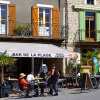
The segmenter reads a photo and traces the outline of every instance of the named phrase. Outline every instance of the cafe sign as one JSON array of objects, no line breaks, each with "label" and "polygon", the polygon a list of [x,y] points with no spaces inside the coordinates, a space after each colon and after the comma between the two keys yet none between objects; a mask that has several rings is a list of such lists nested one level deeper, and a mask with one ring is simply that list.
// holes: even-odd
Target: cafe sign
[{"label": "cafe sign", "polygon": [[64,55],[60,53],[54,53],[56,54],[51,53],[53,54],[49,53],[26,53],[18,52],[20,53],[16,52],[9,53],[10,56],[15,57],[28,57],[41,58],[63,58],[64,56]]}]

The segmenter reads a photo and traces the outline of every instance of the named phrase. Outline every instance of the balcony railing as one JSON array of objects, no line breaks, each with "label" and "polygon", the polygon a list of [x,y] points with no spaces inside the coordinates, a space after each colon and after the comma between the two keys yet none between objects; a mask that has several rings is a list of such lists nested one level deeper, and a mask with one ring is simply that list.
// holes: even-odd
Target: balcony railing
[{"label": "balcony railing", "polygon": [[[7,33],[9,34],[4,36],[14,36],[12,35],[19,37],[33,37],[32,30],[34,24],[24,23],[26,24],[20,23],[18,24],[17,24],[15,29],[13,31],[15,32]],[[52,38],[51,34],[55,34],[53,33],[49,30],[48,29],[46,34],[46,28],[42,28],[44,29],[38,30],[38,33],[36,33],[38,37],[43,37],[41,38],[45,37],[43,38],[50,38],[48,39]],[[60,35],[61,37],[59,38],[64,39],[65,39],[65,27],[63,26],[61,26],[59,30],[58,28],[60,27],[56,27],[55,31],[56,33],[59,32],[60,31]],[[34,27],[34,31],[35,29],[37,27]],[[38,29],[39,29],[39,28],[38,27]],[[37,32],[37,31],[36,30],[36,32]],[[50,32],[49,33],[49,31],[50,31]],[[40,34],[40,35],[39,36],[39,34]],[[1,35],[0,34],[0,36],[1,36]],[[59,33],[58,33],[58,34],[59,34]]]},{"label": "balcony railing", "polygon": [[32,35],[31,24],[18,24],[15,29],[14,31],[16,35],[16,36],[25,37],[31,37]]}]

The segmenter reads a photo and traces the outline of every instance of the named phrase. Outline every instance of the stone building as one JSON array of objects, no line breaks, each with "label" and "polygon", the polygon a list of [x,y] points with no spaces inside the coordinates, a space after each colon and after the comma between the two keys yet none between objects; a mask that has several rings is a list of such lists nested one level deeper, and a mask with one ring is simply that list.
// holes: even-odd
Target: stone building
[{"label": "stone building", "polygon": [[[90,52],[94,51],[93,52],[100,48],[100,20],[99,22],[100,18],[100,0],[61,0],[60,10],[62,14],[60,15],[63,16],[63,20],[61,20],[61,24],[65,26],[68,26],[66,27],[67,31],[65,34],[68,36],[67,41],[67,48],[70,50],[78,52],[81,54],[81,59],[84,55],[85,54],[90,51]],[[67,12],[67,16],[65,19],[65,15]],[[82,62],[82,64],[87,64],[83,62]],[[66,11],[65,9],[66,6]],[[67,6],[66,4],[67,2]],[[91,59],[92,61],[92,58]]]}]

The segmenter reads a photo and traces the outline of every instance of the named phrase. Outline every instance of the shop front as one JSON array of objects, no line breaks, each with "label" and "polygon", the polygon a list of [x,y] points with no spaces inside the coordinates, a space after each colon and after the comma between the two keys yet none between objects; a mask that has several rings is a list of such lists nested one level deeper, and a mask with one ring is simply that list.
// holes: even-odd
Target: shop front
[{"label": "shop front", "polygon": [[13,67],[9,69],[14,70],[14,74],[18,75],[19,73],[23,72],[27,74],[31,72],[35,74],[33,75],[37,75],[39,73],[40,67],[44,64],[46,64],[48,68],[52,67],[52,64],[56,64],[55,65],[62,73],[63,65],[63,58],[71,58],[72,56],[72,52],[67,51],[67,50],[52,44],[35,43],[26,43],[10,42],[0,42],[0,53],[4,52],[5,51],[8,53],[6,54],[12,57],[16,58],[16,62],[14,66],[15,67]]}]

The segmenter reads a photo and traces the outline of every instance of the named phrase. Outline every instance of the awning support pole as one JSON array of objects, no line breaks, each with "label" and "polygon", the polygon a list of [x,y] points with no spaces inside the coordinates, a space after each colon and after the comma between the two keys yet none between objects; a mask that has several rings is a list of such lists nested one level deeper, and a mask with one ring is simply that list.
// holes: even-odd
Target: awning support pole
[{"label": "awning support pole", "polygon": [[32,72],[34,75],[34,58],[32,56]]},{"label": "awning support pole", "polygon": [[67,59],[63,58],[63,73],[64,77],[66,73],[66,60]]}]

